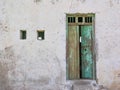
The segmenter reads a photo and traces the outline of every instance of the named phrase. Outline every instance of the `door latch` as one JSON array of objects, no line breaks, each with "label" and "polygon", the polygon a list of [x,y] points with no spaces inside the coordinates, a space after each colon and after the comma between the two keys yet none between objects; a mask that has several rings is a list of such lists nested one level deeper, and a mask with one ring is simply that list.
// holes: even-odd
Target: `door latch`
[{"label": "door latch", "polygon": [[80,37],[80,44],[81,42],[81,35]]}]

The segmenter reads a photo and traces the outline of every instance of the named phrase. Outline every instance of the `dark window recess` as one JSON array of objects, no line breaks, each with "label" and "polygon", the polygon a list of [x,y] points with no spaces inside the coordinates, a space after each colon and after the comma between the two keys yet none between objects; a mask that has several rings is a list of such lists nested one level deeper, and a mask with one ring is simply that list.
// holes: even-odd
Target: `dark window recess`
[{"label": "dark window recess", "polygon": [[83,22],[83,17],[78,17],[78,22],[81,23]]},{"label": "dark window recess", "polygon": [[92,17],[85,17],[85,23],[92,23]]},{"label": "dark window recess", "polygon": [[68,23],[75,23],[76,21],[75,22],[75,17],[68,17]]},{"label": "dark window recess", "polygon": [[37,39],[40,40],[44,40],[44,31],[37,31]]},{"label": "dark window recess", "polygon": [[20,33],[20,39],[26,39],[26,31],[21,30]]},{"label": "dark window recess", "polygon": [[70,23],[71,22],[71,18],[69,16],[68,18],[68,23]]}]

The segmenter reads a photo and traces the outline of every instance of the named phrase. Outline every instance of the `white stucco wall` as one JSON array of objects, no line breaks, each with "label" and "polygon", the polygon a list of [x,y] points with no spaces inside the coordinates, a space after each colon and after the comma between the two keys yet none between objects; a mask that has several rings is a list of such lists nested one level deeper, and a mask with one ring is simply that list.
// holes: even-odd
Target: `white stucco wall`
[{"label": "white stucco wall", "polygon": [[[95,13],[95,23],[96,47],[96,51],[97,75],[98,83],[112,90],[120,90],[120,85],[119,87],[120,81],[120,54],[119,56],[120,50],[120,46],[119,44],[120,40],[119,36],[120,36],[120,0],[37,0],[37,2],[34,0],[1,0],[0,5],[0,73],[0,90],[65,90],[66,82],[67,84],[66,77],[66,13]],[[45,30],[45,40],[41,41],[37,40],[37,30]],[[20,30],[27,30],[27,40],[20,40]]]}]

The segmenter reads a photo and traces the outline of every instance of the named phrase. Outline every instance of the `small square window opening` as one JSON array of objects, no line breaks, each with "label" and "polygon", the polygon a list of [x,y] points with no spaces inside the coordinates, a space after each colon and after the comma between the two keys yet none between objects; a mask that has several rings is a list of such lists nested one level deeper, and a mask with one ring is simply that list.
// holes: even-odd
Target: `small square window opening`
[{"label": "small square window opening", "polygon": [[83,17],[78,17],[78,22],[81,23],[83,22]]},{"label": "small square window opening", "polygon": [[21,30],[20,33],[20,39],[26,39],[26,31],[25,30]]},{"label": "small square window opening", "polygon": [[42,31],[37,31],[37,39],[40,40],[44,40],[44,30]]},{"label": "small square window opening", "polygon": [[85,22],[88,23],[92,23],[92,17],[85,17]]},{"label": "small square window opening", "polygon": [[68,23],[75,23],[76,21],[75,22],[75,17],[68,17]]}]

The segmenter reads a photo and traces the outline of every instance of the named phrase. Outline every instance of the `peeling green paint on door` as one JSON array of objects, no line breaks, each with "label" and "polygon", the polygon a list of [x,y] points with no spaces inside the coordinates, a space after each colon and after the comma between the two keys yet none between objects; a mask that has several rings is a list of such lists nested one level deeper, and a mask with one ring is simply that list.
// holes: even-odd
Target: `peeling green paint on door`
[{"label": "peeling green paint on door", "polygon": [[87,78],[92,79],[93,77],[93,65],[92,50],[92,29],[93,31],[92,26],[81,26],[81,41],[82,39],[81,44],[81,58],[82,72],[82,78]]}]

